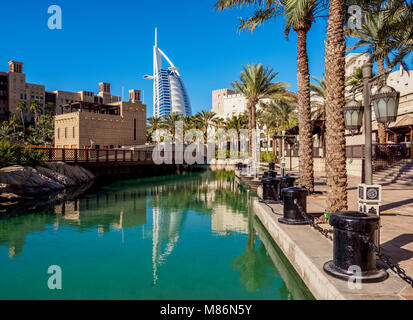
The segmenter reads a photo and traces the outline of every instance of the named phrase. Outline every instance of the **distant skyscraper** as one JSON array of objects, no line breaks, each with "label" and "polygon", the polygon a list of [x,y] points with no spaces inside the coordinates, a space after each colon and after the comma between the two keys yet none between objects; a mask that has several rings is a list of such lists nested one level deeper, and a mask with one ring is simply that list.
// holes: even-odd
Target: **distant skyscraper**
[{"label": "distant skyscraper", "polygon": [[[146,75],[144,78],[149,80],[153,80],[153,116],[164,116],[173,112],[177,112],[186,115],[192,115],[191,106],[186,89],[178,70],[167,56],[157,46],[157,29],[155,29],[155,42],[153,56],[153,76]],[[162,69],[162,57],[164,57],[170,66],[168,69]]]}]

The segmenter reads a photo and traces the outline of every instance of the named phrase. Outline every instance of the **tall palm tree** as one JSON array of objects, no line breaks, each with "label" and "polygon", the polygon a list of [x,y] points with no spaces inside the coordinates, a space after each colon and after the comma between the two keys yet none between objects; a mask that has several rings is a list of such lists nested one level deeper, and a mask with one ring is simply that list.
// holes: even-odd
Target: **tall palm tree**
[{"label": "tall palm tree", "polygon": [[325,9],[328,1],[318,0],[270,0],[264,1],[258,0],[254,1],[250,0],[221,0],[214,6],[219,10],[255,3],[259,7],[252,16],[245,20],[241,18],[239,30],[247,29],[254,31],[256,27],[270,19],[280,15],[285,16],[286,22],[285,33],[287,40],[291,28],[297,33],[298,45],[297,68],[297,80],[299,115],[300,155],[300,183],[307,188],[310,192],[314,192],[313,157],[310,94],[310,80],[307,49],[307,35],[316,17],[320,16]]},{"label": "tall palm tree", "polygon": [[[363,17],[361,29],[355,29],[345,28],[345,36],[359,38],[356,44],[347,49],[352,50],[360,48],[364,51],[361,53],[366,53],[370,55],[370,60],[377,62],[377,70],[379,75],[385,73],[385,60],[390,67],[392,64],[391,59],[391,54],[397,50],[397,45],[394,39],[395,28],[402,22],[401,17],[406,14],[405,6],[401,5],[397,8],[395,14],[389,15],[387,10],[394,6],[397,1],[391,0],[376,1],[375,6],[368,5],[363,7]],[[381,145],[385,143],[385,128],[384,124],[378,123],[378,141]],[[398,60],[406,69],[407,67],[403,60]]]},{"label": "tall palm tree", "polygon": [[38,124],[39,114],[41,113],[42,109],[39,101],[35,99],[31,101],[30,110],[30,111],[34,113],[35,117],[34,116],[35,121],[35,125],[37,129]]},{"label": "tall palm tree", "polygon": [[176,124],[177,122],[182,120],[183,115],[177,112],[173,112],[163,117],[161,127],[167,129],[172,135],[172,142],[175,142],[176,126]]},{"label": "tall palm tree", "polygon": [[346,159],[346,149],[345,130],[343,109],[345,102],[345,59],[346,45],[344,34],[345,0],[330,0],[327,34],[327,39],[325,43],[325,63],[326,95],[326,165],[328,190],[327,195],[327,212],[335,212],[347,209],[347,182]]},{"label": "tall palm tree", "polygon": [[243,66],[243,70],[241,74],[240,80],[230,84],[236,91],[244,96],[247,100],[247,108],[249,116],[249,151],[252,155],[252,130],[256,128],[256,106],[263,98],[269,98],[274,94],[279,93],[280,83],[272,83],[272,80],[279,74],[274,72],[274,70],[268,66],[264,68],[263,64],[248,64],[248,66]]},{"label": "tall palm tree", "polygon": [[203,131],[204,135],[205,142],[206,142],[208,129],[209,127],[214,125],[215,124],[214,120],[216,119],[217,115],[215,112],[207,110],[202,110],[202,111],[196,114],[194,118],[194,122],[196,122],[199,126],[202,131]]},{"label": "tall palm tree", "polygon": [[159,129],[160,129],[162,122],[162,117],[154,116],[153,117],[149,117],[147,120],[150,127],[150,128],[153,132]]},{"label": "tall palm tree", "polygon": [[[297,126],[298,122],[297,118],[298,116],[296,111],[297,109],[297,105],[296,101],[275,101],[273,100],[268,103],[263,103],[261,108],[260,117],[264,118],[264,122],[266,123],[267,131],[273,134],[281,134],[282,131],[290,129]],[[277,139],[273,139],[273,145],[274,155],[277,159],[276,144]],[[282,145],[282,139],[278,139],[278,145]]]},{"label": "tall palm tree", "polygon": [[23,138],[24,140],[25,125],[24,112],[27,111],[27,107],[25,103],[23,102],[19,102],[17,105],[16,109],[20,112],[21,120],[23,128]]}]

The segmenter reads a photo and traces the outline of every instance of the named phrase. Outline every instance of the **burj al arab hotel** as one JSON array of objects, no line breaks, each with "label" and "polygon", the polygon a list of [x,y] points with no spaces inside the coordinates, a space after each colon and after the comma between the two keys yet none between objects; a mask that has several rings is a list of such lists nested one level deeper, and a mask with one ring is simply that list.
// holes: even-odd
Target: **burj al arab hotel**
[{"label": "burj al arab hotel", "polygon": [[[173,112],[175,112],[189,116],[192,115],[191,106],[185,86],[177,68],[161,49],[158,48],[157,43],[157,29],[155,29],[155,44],[153,50],[153,76],[146,75],[143,79],[153,80],[153,115],[160,117],[167,115]],[[167,61],[170,66],[167,70],[162,67],[162,56]]]}]

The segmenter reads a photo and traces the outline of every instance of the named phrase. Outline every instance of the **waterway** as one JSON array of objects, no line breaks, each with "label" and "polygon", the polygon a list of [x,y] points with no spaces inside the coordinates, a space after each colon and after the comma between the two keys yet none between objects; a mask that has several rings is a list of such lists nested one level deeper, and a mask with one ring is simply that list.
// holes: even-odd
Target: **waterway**
[{"label": "waterway", "polygon": [[[85,193],[73,199],[52,205],[26,215],[0,218],[0,299],[261,299],[266,300],[313,299],[312,295],[252,212],[251,201],[255,196],[236,183],[232,173],[204,171],[187,174],[143,179],[125,180],[94,186]],[[56,266],[48,273],[50,266]]]}]

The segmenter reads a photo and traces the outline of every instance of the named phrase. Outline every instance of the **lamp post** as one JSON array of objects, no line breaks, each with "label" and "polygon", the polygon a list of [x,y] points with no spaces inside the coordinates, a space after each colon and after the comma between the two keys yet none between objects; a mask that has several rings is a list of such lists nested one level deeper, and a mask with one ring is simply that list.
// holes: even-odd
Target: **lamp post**
[{"label": "lamp post", "polygon": [[344,108],[345,125],[347,130],[359,130],[362,124],[363,108],[364,110],[365,142],[365,161],[364,165],[365,179],[365,183],[369,185],[373,185],[372,145],[372,125],[371,104],[373,104],[377,122],[383,123],[387,126],[397,118],[398,108],[400,93],[393,88],[385,84],[379,87],[373,96],[371,92],[372,86],[376,84],[380,77],[386,76],[391,70],[386,71],[385,74],[378,75],[372,78],[372,63],[367,63],[362,66],[363,76],[363,84],[352,89],[351,92],[363,90],[364,98],[364,108],[353,98]]}]

